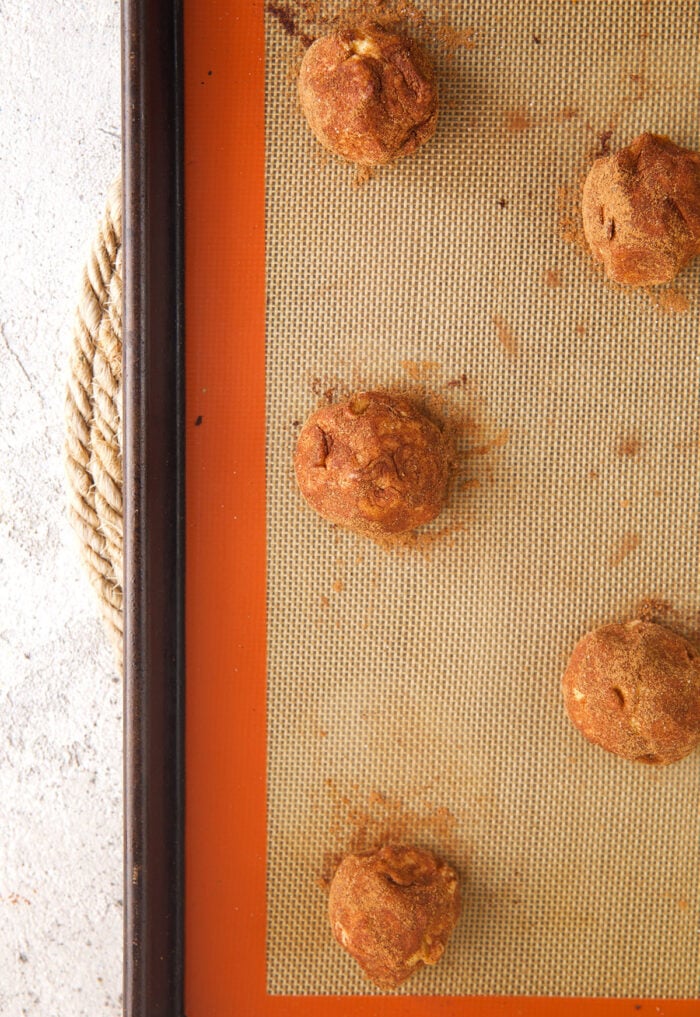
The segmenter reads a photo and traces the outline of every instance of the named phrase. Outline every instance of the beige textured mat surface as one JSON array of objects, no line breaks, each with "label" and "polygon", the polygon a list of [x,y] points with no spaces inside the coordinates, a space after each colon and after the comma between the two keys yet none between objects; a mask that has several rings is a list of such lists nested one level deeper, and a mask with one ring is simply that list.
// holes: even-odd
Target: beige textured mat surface
[{"label": "beige textured mat surface", "polygon": [[[613,148],[649,128],[687,146],[700,147],[700,21],[696,3],[579,3],[454,3],[450,24],[477,29],[478,47],[437,53],[443,111],[435,139],[417,155],[353,189],[353,169],[321,154],[296,109],[290,75],[294,46],[275,20],[268,25],[267,95],[269,800],[268,987],[271,993],[373,993],[355,965],[330,938],[324,894],[315,883],[326,854],[398,817],[405,836],[442,852],[464,875],[465,913],[443,960],[405,984],[404,993],[697,996],[700,758],[659,770],[626,764],[585,743],[565,719],[558,685],[574,641],[592,625],[630,616],[644,596],[670,602],[669,623],[692,629],[698,611],[698,334],[700,330],[700,260],[680,278],[669,301],[688,308],[681,314],[658,307],[646,293],[616,291],[559,235],[558,190],[575,186],[600,133],[614,127]],[[481,428],[464,446],[501,437],[491,452],[471,456],[448,518],[466,526],[430,549],[390,553],[326,525],[305,507],[295,488],[291,460],[299,423],[319,402],[314,390],[407,380],[417,373]]]}]

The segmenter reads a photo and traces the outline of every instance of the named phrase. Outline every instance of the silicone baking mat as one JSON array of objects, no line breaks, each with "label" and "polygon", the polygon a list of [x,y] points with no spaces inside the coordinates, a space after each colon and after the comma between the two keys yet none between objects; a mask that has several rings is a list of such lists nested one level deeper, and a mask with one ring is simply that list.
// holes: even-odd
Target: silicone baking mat
[{"label": "silicone baking mat", "polygon": [[[451,30],[422,33],[439,69],[441,112],[436,136],[420,153],[356,186],[354,169],[322,153],[297,110],[294,80],[305,22],[288,17],[296,6],[185,0],[185,116],[187,383],[187,586],[185,995],[188,1017],[276,1014],[553,1015],[564,1005],[574,1014],[691,1014],[698,994],[698,757],[658,770],[618,761],[580,739],[564,715],[558,686],[569,652],[588,627],[646,610],[685,633],[698,628],[698,355],[700,263],[655,294],[613,288],[574,242],[577,187],[597,148],[622,146],[646,128],[698,148],[700,21],[695,3],[461,3],[421,6]],[[291,461],[300,424],[319,403],[360,387],[395,384],[413,390],[459,422],[462,466],[446,512],[419,544],[390,551],[329,526],[306,508],[295,486]],[[419,972],[395,994],[380,995],[331,938],[323,886],[336,854],[386,835],[435,848],[460,871],[465,912],[439,965]]]},{"label": "silicone baking mat", "polygon": [[[296,108],[291,22],[268,14],[266,40],[268,679],[268,990],[273,993],[371,993],[376,991],[330,937],[324,897],[317,884],[326,854],[391,833],[438,850],[457,866],[464,880],[464,914],[443,960],[405,984],[399,993],[695,996],[698,991],[698,759],[660,770],[630,765],[591,747],[572,730],[563,712],[559,684],[569,651],[589,626],[632,615],[646,596],[672,605],[667,622],[688,626],[698,605],[697,349],[700,264],[660,297],[614,289],[562,235],[569,200],[596,147],[628,143],[646,128],[698,147],[699,27],[696,3],[458,3],[422,9],[459,31],[473,29],[473,49],[426,36],[440,80],[441,112],[436,138],[416,155],[356,186],[352,168],[323,154]],[[302,503],[293,479],[292,456],[300,421],[321,401],[360,387],[397,383],[425,389],[465,422],[465,470],[453,493],[451,512],[435,525],[452,531],[429,546],[391,552],[327,525]]]}]

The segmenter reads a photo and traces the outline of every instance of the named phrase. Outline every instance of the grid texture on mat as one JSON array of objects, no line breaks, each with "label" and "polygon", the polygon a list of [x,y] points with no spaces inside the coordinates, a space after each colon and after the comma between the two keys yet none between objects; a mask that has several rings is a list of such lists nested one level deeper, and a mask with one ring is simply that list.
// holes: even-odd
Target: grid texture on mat
[{"label": "grid texture on mat", "polygon": [[[329,936],[324,893],[316,885],[325,854],[341,849],[364,823],[372,830],[399,813],[407,837],[443,853],[464,876],[464,914],[443,959],[398,990],[410,994],[534,994],[695,997],[700,983],[697,939],[700,768],[697,755],[667,769],[643,768],[613,758],[580,739],[563,715],[560,676],[576,639],[593,625],[630,616],[643,596],[661,598],[674,606],[669,621],[688,628],[698,607],[697,402],[700,263],[685,272],[677,284],[690,304],[683,314],[662,309],[644,292],[623,292],[607,284],[581,251],[564,243],[558,227],[558,190],[575,186],[600,133],[612,128],[615,148],[648,128],[698,148],[699,28],[696,3],[454,3],[450,24],[477,29],[478,46],[450,55],[433,46],[441,82],[442,113],[435,139],[420,152],[355,189],[352,168],[322,154],[295,107],[292,44],[272,18],[267,37],[268,829],[268,991],[278,994],[364,994],[377,992]],[[307,508],[294,487],[292,456],[299,423],[317,404],[319,390],[408,381],[407,369],[500,439],[490,453],[472,456],[448,518],[464,520],[464,529],[424,550],[389,552],[327,525]]]}]

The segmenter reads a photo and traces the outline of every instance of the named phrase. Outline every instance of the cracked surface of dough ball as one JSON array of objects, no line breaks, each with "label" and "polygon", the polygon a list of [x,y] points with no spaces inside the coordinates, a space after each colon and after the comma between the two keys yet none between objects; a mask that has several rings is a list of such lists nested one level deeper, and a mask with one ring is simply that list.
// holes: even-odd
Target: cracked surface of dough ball
[{"label": "cracked surface of dough ball", "polygon": [[636,620],[625,624],[612,624],[600,627],[584,636],[575,647],[562,681],[562,688],[566,709],[573,724],[586,738],[610,752],[629,760],[661,765],[683,759],[700,743],[700,659],[694,647],[685,638],[655,623]]},{"label": "cracked surface of dough ball", "polygon": [[358,963],[368,978],[382,989],[395,989],[424,964],[431,965],[438,961],[458,920],[461,906],[457,875],[451,867],[428,851],[412,847],[386,845],[377,850],[345,857],[331,882],[329,901],[329,917],[334,937]]},{"label": "cracked surface of dough ball", "polygon": [[332,522],[370,536],[405,533],[430,521],[438,515],[446,500],[450,468],[450,446],[442,431],[406,397],[382,391],[360,392],[338,403],[322,407],[308,419],[299,436],[295,456],[295,469],[298,485],[307,502],[322,516]]},{"label": "cracked surface of dough ball", "polygon": [[414,152],[433,135],[436,126],[438,103],[434,72],[427,56],[418,43],[408,37],[372,24],[364,24],[352,29],[348,28],[316,40],[305,53],[299,74],[298,88],[301,107],[313,132],[324,147],[351,162],[366,166],[385,164]]},{"label": "cracked surface of dough ball", "polygon": [[584,231],[594,259],[603,262],[607,275],[616,282],[632,286],[655,285],[670,282],[700,251],[700,153],[679,147],[665,137],[644,133],[626,148],[595,161],[584,184],[582,208]]}]

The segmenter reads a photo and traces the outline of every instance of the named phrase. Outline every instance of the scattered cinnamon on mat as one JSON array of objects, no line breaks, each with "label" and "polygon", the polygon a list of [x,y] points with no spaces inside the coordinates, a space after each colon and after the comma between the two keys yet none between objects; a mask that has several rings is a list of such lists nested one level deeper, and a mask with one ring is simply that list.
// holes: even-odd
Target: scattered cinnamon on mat
[{"label": "scattered cinnamon on mat", "polygon": [[374,849],[387,843],[429,842],[439,850],[451,854],[457,846],[457,818],[448,808],[421,800],[420,804],[410,807],[402,800],[377,790],[361,793],[357,785],[345,790],[333,779],[327,779],[325,785],[332,804],[329,838],[336,845],[324,855],[318,882],[322,888],[327,889],[338,865],[345,855]]},{"label": "scattered cinnamon on mat", "polygon": [[687,295],[675,288],[671,288],[658,292],[653,290],[649,290],[649,296],[653,304],[661,310],[666,312],[677,313],[684,313],[689,310],[691,303]]},{"label": "scattered cinnamon on mat", "polygon": [[640,538],[638,534],[634,533],[628,533],[622,537],[617,547],[611,555],[609,563],[611,567],[616,567],[620,565],[628,555],[638,548],[640,544]]},{"label": "scattered cinnamon on mat", "polygon": [[635,437],[628,437],[620,441],[617,447],[616,453],[619,458],[631,458],[637,456],[641,447],[639,439]]},{"label": "scattered cinnamon on mat", "polygon": [[492,319],[495,326],[497,336],[507,355],[512,358],[518,357],[518,345],[516,337],[511,327],[500,314],[496,313]]},{"label": "scattered cinnamon on mat", "polygon": [[668,601],[653,597],[644,597],[638,604],[636,613],[638,618],[644,621],[655,621],[667,617],[673,610],[672,604]]},{"label": "scattered cinnamon on mat", "polygon": [[437,362],[429,360],[416,361],[414,360],[402,360],[401,367],[410,378],[415,381],[422,381],[427,379],[430,375],[434,373],[439,366]]},{"label": "scattered cinnamon on mat", "polygon": [[520,133],[526,130],[532,126],[532,120],[529,111],[524,107],[520,107],[516,109],[509,110],[504,113],[504,120],[507,130],[511,133]]},{"label": "scattered cinnamon on mat", "polygon": [[562,283],[561,272],[557,269],[550,269],[543,272],[542,277],[544,284],[551,289],[556,289],[561,287]]}]

